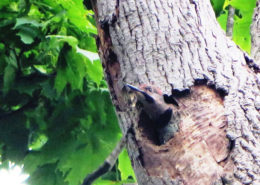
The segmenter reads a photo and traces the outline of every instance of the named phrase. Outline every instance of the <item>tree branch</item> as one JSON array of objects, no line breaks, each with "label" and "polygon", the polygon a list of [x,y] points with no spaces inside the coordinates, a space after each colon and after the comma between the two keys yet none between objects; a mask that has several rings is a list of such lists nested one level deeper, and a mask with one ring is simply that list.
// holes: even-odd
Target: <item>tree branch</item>
[{"label": "tree branch", "polygon": [[227,22],[226,31],[226,35],[231,38],[232,38],[233,32],[234,20],[235,8],[233,8],[230,4],[229,6],[228,15]]},{"label": "tree branch", "polygon": [[111,170],[115,163],[117,159],[119,154],[120,154],[126,143],[126,141],[127,133],[119,142],[112,152],[101,166],[95,171],[87,176],[84,180],[84,181],[82,185],[91,185],[92,182],[104,174]]}]

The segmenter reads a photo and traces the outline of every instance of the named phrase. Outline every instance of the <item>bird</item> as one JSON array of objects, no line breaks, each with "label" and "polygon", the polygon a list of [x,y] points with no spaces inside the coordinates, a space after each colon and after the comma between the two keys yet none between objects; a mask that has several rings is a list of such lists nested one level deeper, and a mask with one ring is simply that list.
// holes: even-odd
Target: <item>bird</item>
[{"label": "bird", "polygon": [[125,85],[136,95],[137,101],[137,102],[141,103],[143,111],[147,114],[150,120],[154,123],[155,123],[155,127],[157,135],[159,141],[159,145],[163,145],[164,144],[172,138],[173,138],[175,133],[179,130],[180,114],[177,110],[176,108],[178,105],[176,101],[174,100],[170,101],[175,103],[173,104],[169,103],[169,98],[167,95],[163,94],[161,90],[158,88],[152,85],[148,85],[144,84],[139,87],[136,87],[132,85],[128,84]]}]

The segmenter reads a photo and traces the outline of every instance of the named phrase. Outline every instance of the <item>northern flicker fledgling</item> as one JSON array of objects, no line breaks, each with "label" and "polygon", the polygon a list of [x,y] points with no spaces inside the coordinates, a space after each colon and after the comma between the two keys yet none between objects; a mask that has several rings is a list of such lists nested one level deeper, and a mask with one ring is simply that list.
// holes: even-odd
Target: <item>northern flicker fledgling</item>
[{"label": "northern flicker fledgling", "polygon": [[145,85],[143,85],[138,88],[128,84],[126,86],[132,91],[134,92],[136,96],[138,101],[142,104],[144,112],[148,115],[148,116],[155,124],[156,130],[158,137],[159,143],[160,145],[164,144],[173,137],[175,133],[179,130],[180,114],[176,111],[173,110],[173,104],[170,104],[165,101],[165,95],[157,88],[153,86]]}]

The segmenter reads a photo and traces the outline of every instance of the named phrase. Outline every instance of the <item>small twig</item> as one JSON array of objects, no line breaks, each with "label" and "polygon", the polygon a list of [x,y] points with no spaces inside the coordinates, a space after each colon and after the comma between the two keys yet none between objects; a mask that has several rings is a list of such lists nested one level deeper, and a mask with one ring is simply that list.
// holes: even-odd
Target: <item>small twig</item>
[{"label": "small twig", "polygon": [[226,31],[226,35],[231,38],[232,38],[233,32],[234,20],[235,8],[230,5],[229,4],[228,15],[227,22]]},{"label": "small twig", "polygon": [[126,141],[127,133],[119,142],[115,148],[102,165],[95,171],[87,176],[84,180],[84,181],[82,185],[91,185],[92,182],[107,172],[111,170],[115,163],[117,159],[119,154],[120,154],[126,143]]}]

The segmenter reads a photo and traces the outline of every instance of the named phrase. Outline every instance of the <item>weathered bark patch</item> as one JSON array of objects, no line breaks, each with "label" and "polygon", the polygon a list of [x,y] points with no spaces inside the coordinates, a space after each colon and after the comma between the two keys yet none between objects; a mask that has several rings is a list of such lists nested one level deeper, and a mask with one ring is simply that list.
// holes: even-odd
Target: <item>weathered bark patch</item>
[{"label": "weathered bark patch", "polygon": [[183,97],[179,96],[175,96],[179,106],[173,106],[174,111],[178,111],[181,115],[181,121],[179,125],[179,130],[171,140],[164,145],[158,146],[155,141],[153,126],[149,126],[148,119],[143,113],[141,114],[136,136],[143,155],[143,164],[150,176],[164,177],[168,176],[174,179],[181,179],[184,183],[195,184],[211,184],[221,179],[222,175],[226,170],[225,168],[228,163],[230,172],[232,172],[232,166],[230,169],[230,161],[228,158],[230,151],[230,144],[226,134],[227,122],[224,111],[223,99],[215,90],[204,85],[198,85],[191,88],[190,92]]},{"label": "weathered bark patch", "polygon": [[[112,19],[112,23],[110,20],[102,20],[97,26],[97,30],[98,28],[99,35],[96,40],[99,53],[99,55],[103,58],[101,58],[104,71],[105,71],[106,79],[107,80],[114,104],[116,106],[117,110],[121,110],[125,108],[124,101],[124,97],[123,97],[121,92],[123,87],[122,83],[118,82],[121,81],[121,71],[120,64],[117,57],[116,53],[113,50],[112,42],[111,40],[109,27],[113,23],[114,19]],[[94,10],[97,15],[97,12],[94,8]]]}]

